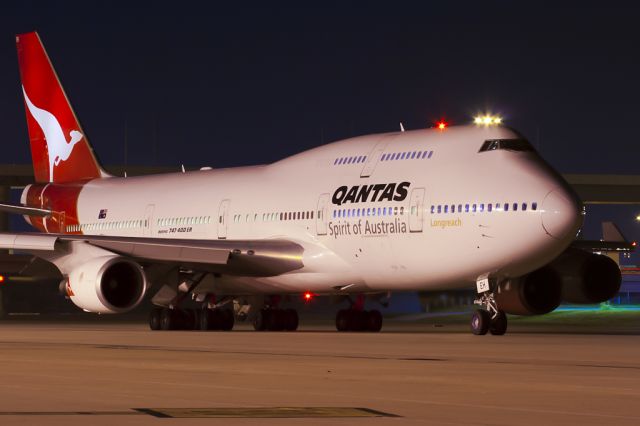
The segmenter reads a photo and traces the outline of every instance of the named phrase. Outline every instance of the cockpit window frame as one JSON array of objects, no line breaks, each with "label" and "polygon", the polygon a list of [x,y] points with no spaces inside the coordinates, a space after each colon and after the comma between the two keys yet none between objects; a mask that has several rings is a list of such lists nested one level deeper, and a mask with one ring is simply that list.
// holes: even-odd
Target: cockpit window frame
[{"label": "cockpit window frame", "polygon": [[535,152],[535,150],[531,144],[524,138],[520,137],[520,138],[490,139],[484,141],[480,148],[478,152],[486,152],[500,150],[515,152]]}]

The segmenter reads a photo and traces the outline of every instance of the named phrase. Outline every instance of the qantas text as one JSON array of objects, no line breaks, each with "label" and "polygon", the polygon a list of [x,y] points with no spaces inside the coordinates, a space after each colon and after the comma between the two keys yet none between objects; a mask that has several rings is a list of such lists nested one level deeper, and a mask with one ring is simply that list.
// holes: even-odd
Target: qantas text
[{"label": "qantas text", "polygon": [[402,182],[398,184],[394,183],[382,184],[360,185],[350,187],[344,186],[337,188],[332,197],[332,204],[341,205],[345,203],[374,202],[389,201],[402,201],[406,199],[410,182]]}]

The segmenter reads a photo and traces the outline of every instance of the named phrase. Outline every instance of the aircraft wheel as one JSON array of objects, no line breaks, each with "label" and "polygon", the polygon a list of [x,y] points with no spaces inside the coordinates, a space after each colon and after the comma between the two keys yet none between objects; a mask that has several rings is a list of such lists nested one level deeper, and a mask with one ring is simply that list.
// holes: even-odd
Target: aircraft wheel
[{"label": "aircraft wheel", "polygon": [[283,310],[279,309],[270,309],[267,318],[267,330],[272,331],[280,331],[284,329],[284,323],[286,318]]},{"label": "aircraft wheel", "polygon": [[298,329],[299,323],[299,318],[296,310],[292,309],[285,309],[284,312],[284,329],[287,331],[294,331]]},{"label": "aircraft wheel", "polygon": [[230,309],[220,309],[220,329],[224,331],[229,331],[233,329],[235,320],[234,316],[234,312]]},{"label": "aircraft wheel", "polygon": [[508,323],[506,314],[502,311],[498,311],[496,317],[490,320],[489,332],[493,335],[504,335],[506,332]]},{"label": "aircraft wheel", "polygon": [[366,313],[366,330],[373,332],[378,332],[382,329],[383,319],[382,314],[377,310],[373,310]]},{"label": "aircraft wheel", "polygon": [[205,308],[201,310],[199,321],[199,328],[201,331],[205,331],[212,330],[213,328],[214,321],[212,313],[212,310],[208,309],[209,308]]},{"label": "aircraft wheel", "polygon": [[266,330],[267,324],[268,309],[262,309],[262,310],[258,312],[253,321],[254,330],[258,331],[262,331]]},{"label": "aircraft wheel", "polygon": [[151,309],[149,316],[149,326],[151,330],[160,330],[161,328],[161,319],[162,309],[160,308],[155,307]]},{"label": "aircraft wheel", "polygon": [[199,323],[199,316],[197,310],[193,309],[183,309],[182,312],[182,330],[193,330],[198,329]]},{"label": "aircraft wheel", "polygon": [[474,335],[485,335],[489,329],[491,319],[488,311],[482,309],[478,309],[473,312],[471,319],[471,330]]},{"label": "aircraft wheel", "polygon": [[336,329],[340,332],[349,331],[350,327],[352,321],[350,319],[351,315],[349,310],[343,309],[339,310],[336,316]]},{"label": "aircraft wheel", "polygon": [[161,329],[166,331],[171,330],[175,330],[179,329],[179,315],[176,309],[163,308],[161,314],[161,319],[160,323],[161,325]]}]

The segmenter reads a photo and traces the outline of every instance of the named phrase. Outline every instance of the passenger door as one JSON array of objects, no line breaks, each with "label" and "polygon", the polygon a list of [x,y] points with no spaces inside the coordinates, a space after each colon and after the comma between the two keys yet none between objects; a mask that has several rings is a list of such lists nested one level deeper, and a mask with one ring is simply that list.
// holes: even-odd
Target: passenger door
[{"label": "passenger door", "polygon": [[317,235],[326,235],[327,233],[329,212],[328,208],[329,194],[325,193],[320,195],[317,206],[316,215],[316,223]]},{"label": "passenger door", "polygon": [[424,205],[425,188],[414,188],[411,193],[410,201],[409,216],[409,226],[410,232],[423,232]]},{"label": "passenger door", "polygon": [[230,200],[223,200],[220,205],[218,214],[217,223],[218,235],[218,239],[227,239],[228,223],[228,214],[229,210]]},{"label": "passenger door", "polygon": [[152,225],[154,209],[155,209],[155,205],[151,204],[150,204],[146,207],[145,211],[143,227],[143,236],[151,236],[152,234],[153,227]]}]

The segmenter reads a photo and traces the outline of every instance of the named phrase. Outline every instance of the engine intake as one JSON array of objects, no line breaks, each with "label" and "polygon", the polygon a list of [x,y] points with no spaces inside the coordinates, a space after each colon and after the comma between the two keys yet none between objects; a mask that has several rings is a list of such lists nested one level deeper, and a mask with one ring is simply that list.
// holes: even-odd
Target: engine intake
[{"label": "engine intake", "polygon": [[118,256],[102,256],[91,260],[72,270],[64,282],[65,292],[76,305],[86,311],[101,313],[119,313],[126,312],[136,307],[142,300],[146,291],[147,283],[145,275],[141,266],[131,260]]},{"label": "engine intake", "polygon": [[561,288],[561,279],[557,272],[551,268],[546,266],[521,277],[508,280],[499,284],[495,293],[495,299],[499,309],[507,313],[517,315],[536,315],[545,314],[554,310],[560,305],[562,295]]},{"label": "engine intake", "polygon": [[587,304],[600,303],[610,299],[618,292],[621,284],[622,277],[620,269],[616,262],[608,256],[590,253],[579,249],[569,249],[549,265],[556,270],[562,278],[563,301],[579,304]]}]

